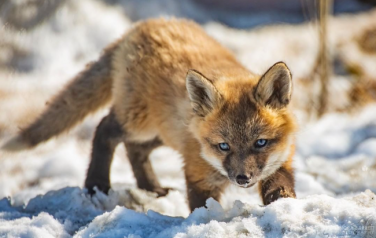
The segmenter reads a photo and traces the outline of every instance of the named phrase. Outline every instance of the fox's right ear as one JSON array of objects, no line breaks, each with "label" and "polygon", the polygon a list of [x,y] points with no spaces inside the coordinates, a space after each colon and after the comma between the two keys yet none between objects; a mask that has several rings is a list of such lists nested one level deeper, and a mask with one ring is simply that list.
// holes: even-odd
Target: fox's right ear
[{"label": "fox's right ear", "polygon": [[186,86],[191,103],[192,107],[194,111],[198,116],[205,117],[214,107],[220,98],[220,94],[219,93],[210,80],[196,70],[189,70],[186,76]]},{"label": "fox's right ear", "polygon": [[291,73],[289,69],[286,64],[282,62],[278,62],[268,69],[266,73],[261,77],[257,85],[254,90],[254,96],[257,101],[263,105],[278,109],[286,107],[289,103],[291,98],[292,90],[292,78]]}]

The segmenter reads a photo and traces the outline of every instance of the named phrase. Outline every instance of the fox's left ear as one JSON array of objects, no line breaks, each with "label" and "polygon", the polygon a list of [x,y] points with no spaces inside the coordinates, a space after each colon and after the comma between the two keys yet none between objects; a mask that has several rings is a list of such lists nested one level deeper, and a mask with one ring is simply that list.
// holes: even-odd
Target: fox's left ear
[{"label": "fox's left ear", "polygon": [[268,69],[266,73],[261,77],[257,85],[254,90],[254,96],[257,101],[263,105],[278,109],[286,107],[289,103],[291,98],[292,90],[292,78],[291,73],[289,69],[286,64],[282,62],[278,62]]},{"label": "fox's left ear", "polygon": [[186,86],[191,103],[193,110],[197,115],[201,117],[205,117],[209,113],[210,113],[215,106],[219,101],[221,96],[211,81],[199,72],[195,70],[189,70],[186,76]]}]

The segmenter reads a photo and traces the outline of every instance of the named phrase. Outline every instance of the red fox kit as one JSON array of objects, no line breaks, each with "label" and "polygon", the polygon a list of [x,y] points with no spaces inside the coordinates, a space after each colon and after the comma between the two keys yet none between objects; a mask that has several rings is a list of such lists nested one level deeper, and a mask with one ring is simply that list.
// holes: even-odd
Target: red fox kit
[{"label": "red fox kit", "polygon": [[57,95],[38,119],[22,131],[19,136],[6,144],[3,148],[10,150],[30,148],[73,127],[90,113],[112,102],[110,113],[98,125],[93,141],[92,158],[87,174],[85,185],[92,193],[94,185],[106,193],[110,187],[110,168],[114,149],[120,142],[124,143],[139,187],[163,195],[168,192],[159,185],[147,156],[154,148],[163,144],[171,147],[180,152],[184,159],[184,166],[190,209],[205,205],[206,199],[210,197],[219,200],[221,193],[230,182],[239,186],[246,188],[258,183],[260,195],[264,204],[268,204],[281,197],[295,197],[293,170],[291,164],[294,151],[295,120],[288,108],[292,90],[291,74],[287,66],[281,62],[275,64],[261,76],[253,74],[241,65],[230,52],[209,36],[195,23],[184,20],[171,20],[157,19],[139,23],[126,33],[123,38],[106,48],[99,60],[90,64]]}]

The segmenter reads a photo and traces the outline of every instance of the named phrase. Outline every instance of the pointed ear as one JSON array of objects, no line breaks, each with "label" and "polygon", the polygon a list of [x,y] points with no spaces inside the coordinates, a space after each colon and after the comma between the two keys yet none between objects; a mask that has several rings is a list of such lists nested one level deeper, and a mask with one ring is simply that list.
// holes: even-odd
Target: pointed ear
[{"label": "pointed ear", "polygon": [[292,90],[292,78],[291,73],[289,69],[286,64],[282,62],[278,62],[271,67],[267,71],[260,79],[257,85],[254,90],[254,96],[256,100],[263,105],[278,109],[286,107],[289,103],[291,98]]},{"label": "pointed ear", "polygon": [[189,70],[186,76],[186,86],[188,93],[194,112],[199,116],[203,117],[207,115],[214,107],[220,98],[220,94],[209,79],[208,79],[203,75],[197,71],[193,70]]}]

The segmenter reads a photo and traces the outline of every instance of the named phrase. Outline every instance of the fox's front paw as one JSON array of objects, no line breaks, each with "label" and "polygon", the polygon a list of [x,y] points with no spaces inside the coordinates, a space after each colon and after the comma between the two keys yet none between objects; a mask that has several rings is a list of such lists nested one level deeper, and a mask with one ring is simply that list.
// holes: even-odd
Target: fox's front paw
[{"label": "fox's front paw", "polygon": [[291,189],[281,187],[271,191],[264,195],[263,199],[264,205],[267,205],[275,201],[280,198],[296,198],[295,192]]},{"label": "fox's front paw", "polygon": [[98,182],[92,181],[86,181],[85,184],[85,188],[87,188],[88,192],[90,195],[94,195],[96,192],[97,191],[93,188],[96,187],[97,187],[98,190],[106,194],[108,194],[109,189],[111,188],[109,183]]}]

